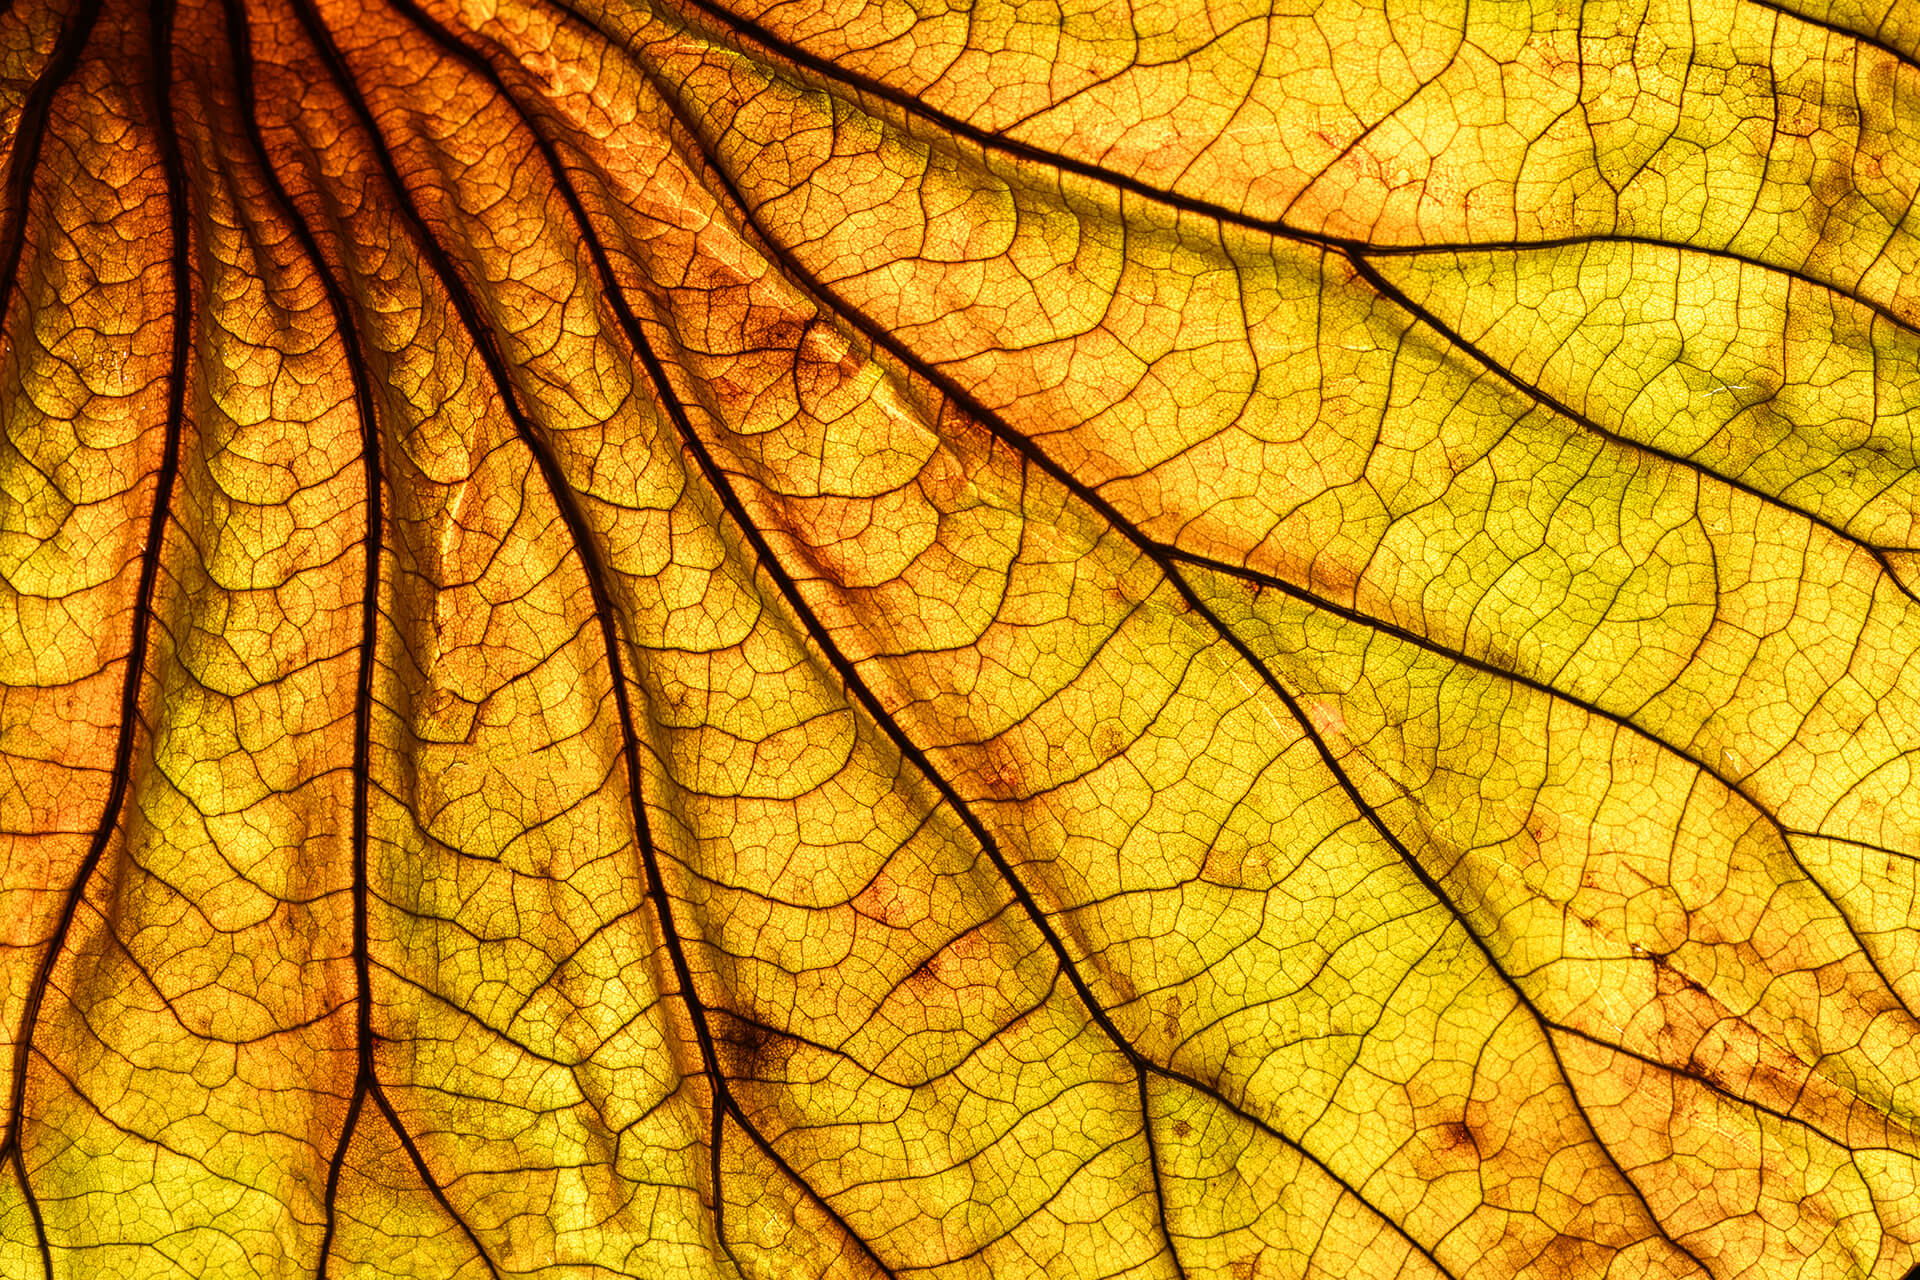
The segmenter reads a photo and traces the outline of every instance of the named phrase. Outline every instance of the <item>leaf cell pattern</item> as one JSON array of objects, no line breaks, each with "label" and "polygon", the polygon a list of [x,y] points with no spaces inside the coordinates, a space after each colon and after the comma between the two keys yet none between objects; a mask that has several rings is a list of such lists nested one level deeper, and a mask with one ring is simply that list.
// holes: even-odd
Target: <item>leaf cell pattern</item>
[{"label": "leaf cell pattern", "polygon": [[1920,9],[1852,0],[1443,4],[924,0],[17,0],[0,11],[0,848],[1,1275],[11,1277],[1450,1277],[1897,1277],[1920,1262],[1920,465]]}]

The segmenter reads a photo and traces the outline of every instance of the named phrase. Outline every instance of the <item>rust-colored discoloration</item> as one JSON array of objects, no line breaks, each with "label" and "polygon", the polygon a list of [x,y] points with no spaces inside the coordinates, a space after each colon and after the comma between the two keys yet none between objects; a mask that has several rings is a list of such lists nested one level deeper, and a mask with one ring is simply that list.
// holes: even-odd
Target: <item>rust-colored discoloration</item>
[{"label": "rust-colored discoloration", "polygon": [[722,1072],[730,1079],[749,1080],[765,1080],[773,1078],[773,1070],[780,1055],[780,1038],[768,1028],[760,1024],[720,1014],[714,1020],[714,1042]]}]

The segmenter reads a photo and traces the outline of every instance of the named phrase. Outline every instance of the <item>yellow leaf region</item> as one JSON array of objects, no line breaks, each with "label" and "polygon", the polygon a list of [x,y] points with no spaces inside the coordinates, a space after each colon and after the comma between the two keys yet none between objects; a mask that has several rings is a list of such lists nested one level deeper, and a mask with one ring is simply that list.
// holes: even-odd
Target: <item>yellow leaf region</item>
[{"label": "yellow leaf region", "polygon": [[0,1280],[902,1279],[1901,1278],[1920,1260],[1920,325],[1920,8],[1884,0],[1240,4],[1239,0],[11,0],[0,28]]}]

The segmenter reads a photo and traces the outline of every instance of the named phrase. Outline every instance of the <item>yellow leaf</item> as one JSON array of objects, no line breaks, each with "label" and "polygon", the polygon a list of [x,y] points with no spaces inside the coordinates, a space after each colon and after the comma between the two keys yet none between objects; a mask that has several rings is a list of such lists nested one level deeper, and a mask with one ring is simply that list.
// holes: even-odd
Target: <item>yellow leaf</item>
[{"label": "yellow leaf", "polygon": [[1908,12],[1738,3],[1242,4],[724,4],[709,0],[23,0],[0,12],[0,1028],[0,1277],[1324,1277],[1900,1277],[1920,1263],[1920,529],[1918,25]]}]

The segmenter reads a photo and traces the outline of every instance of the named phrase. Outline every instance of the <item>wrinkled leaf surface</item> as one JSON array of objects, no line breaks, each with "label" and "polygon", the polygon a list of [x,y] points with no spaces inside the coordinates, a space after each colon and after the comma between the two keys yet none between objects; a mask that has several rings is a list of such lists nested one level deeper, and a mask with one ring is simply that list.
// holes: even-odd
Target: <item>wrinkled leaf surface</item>
[{"label": "wrinkled leaf surface", "polygon": [[1534,3],[793,0],[16,0],[0,17],[0,1035],[0,1275],[11,1277],[1513,1277],[1897,1277],[1920,1259],[1920,600],[1919,20],[1912,6],[1754,0]]}]

